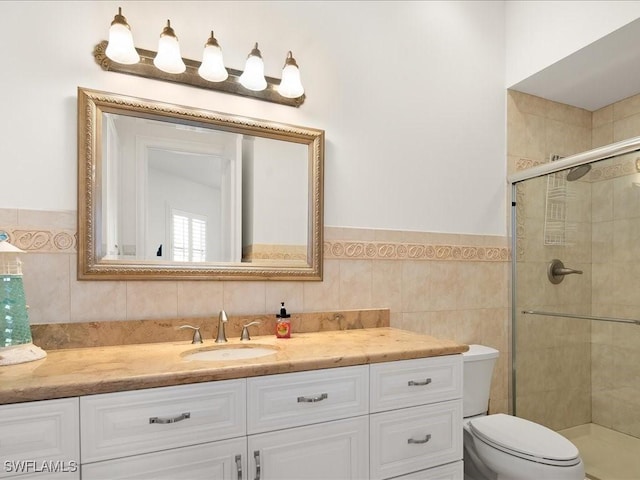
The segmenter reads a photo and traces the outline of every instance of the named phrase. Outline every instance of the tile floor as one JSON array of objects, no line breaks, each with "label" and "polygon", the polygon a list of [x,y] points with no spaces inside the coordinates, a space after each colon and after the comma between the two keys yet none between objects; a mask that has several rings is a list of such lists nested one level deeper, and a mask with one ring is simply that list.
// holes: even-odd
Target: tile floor
[{"label": "tile floor", "polygon": [[579,450],[585,463],[588,478],[595,480],[640,480],[640,439],[635,437],[620,433],[598,425],[591,423],[559,431],[564,436],[573,442]]}]

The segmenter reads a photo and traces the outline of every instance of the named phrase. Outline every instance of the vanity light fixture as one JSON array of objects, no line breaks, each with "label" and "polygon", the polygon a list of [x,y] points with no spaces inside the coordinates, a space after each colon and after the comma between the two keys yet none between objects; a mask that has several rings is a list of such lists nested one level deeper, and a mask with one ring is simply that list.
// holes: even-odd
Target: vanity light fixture
[{"label": "vanity light fixture", "polygon": [[167,24],[164,28],[160,36],[158,44],[158,51],[153,62],[157,68],[165,72],[173,74],[178,74],[182,73],[186,70],[186,66],[181,57],[178,39],[170,25],[170,20],[167,20]]},{"label": "vanity light fixture", "polygon": [[93,52],[95,60],[103,70],[134,75],[188,85],[262,100],[289,106],[299,107],[305,100],[304,89],[301,82],[299,69],[291,53],[288,53],[282,75],[282,80],[264,76],[264,64],[257,42],[247,58],[244,72],[225,67],[220,46],[212,31],[205,45],[201,63],[181,57],[178,39],[168,20],[158,42],[158,53],[134,47],[131,30],[120,8],[110,27],[109,41],[103,41],[96,45]]},{"label": "vanity light fixture", "polygon": [[280,84],[278,87],[278,92],[283,96],[289,98],[296,98],[302,96],[304,93],[304,89],[302,85],[298,66],[290,51],[289,50],[282,73],[282,79]]},{"label": "vanity light fixture", "polygon": [[109,39],[107,48],[105,53],[111,60],[124,64],[134,64],[140,62],[140,57],[135,49],[131,31],[126,19],[122,14],[122,10],[120,7],[111,24],[109,31]]},{"label": "vanity light fixture", "polygon": [[248,56],[246,61],[245,68],[239,79],[240,84],[246,88],[253,91],[262,91],[268,86],[264,74],[264,65],[260,51],[258,48],[258,43],[255,43],[255,45]]},{"label": "vanity light fixture", "polygon": [[205,45],[202,62],[198,70],[199,75],[206,80],[213,82],[220,82],[225,81],[228,77],[228,73],[224,65],[222,50],[214,36],[213,30]]}]

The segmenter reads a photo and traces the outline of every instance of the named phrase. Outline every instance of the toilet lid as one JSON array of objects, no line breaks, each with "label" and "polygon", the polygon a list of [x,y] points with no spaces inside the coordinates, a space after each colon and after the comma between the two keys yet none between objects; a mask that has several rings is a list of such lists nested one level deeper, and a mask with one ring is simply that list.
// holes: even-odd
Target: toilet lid
[{"label": "toilet lid", "polygon": [[574,444],[556,432],[536,423],[520,418],[503,414],[495,414],[473,419],[469,424],[472,433],[482,440],[500,449],[517,456],[552,465],[565,465],[579,463],[579,452]]}]

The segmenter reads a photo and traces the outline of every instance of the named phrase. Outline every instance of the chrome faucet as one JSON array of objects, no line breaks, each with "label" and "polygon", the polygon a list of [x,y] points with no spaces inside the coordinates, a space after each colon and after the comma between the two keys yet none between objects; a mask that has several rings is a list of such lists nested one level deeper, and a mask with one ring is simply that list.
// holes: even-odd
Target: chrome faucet
[{"label": "chrome faucet", "polygon": [[219,314],[219,319],[217,336],[215,342],[218,343],[226,343],[227,341],[225,330],[225,323],[227,323],[228,319],[226,312],[222,309]]}]

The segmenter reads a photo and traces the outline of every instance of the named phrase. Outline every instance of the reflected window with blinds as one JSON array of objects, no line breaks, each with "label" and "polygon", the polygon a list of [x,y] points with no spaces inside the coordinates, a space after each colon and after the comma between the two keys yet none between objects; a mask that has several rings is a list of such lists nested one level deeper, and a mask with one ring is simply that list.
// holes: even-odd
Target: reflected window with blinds
[{"label": "reflected window with blinds", "polygon": [[172,260],[177,261],[202,262],[206,261],[206,230],[207,220],[204,216],[172,209],[171,214],[171,225],[172,231],[171,235],[172,243],[171,249],[172,255]]}]

